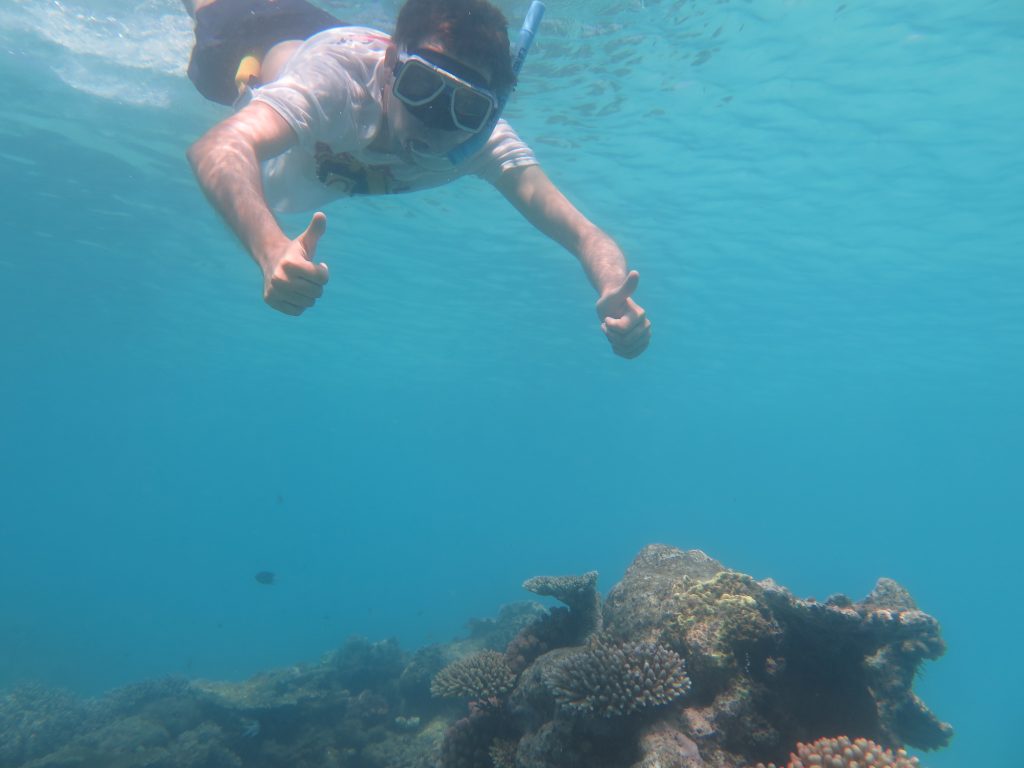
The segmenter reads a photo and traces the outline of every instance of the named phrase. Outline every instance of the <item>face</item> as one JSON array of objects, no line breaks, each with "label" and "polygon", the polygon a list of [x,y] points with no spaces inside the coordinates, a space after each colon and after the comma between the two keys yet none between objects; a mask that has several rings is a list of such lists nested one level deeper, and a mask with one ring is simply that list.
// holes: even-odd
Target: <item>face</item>
[{"label": "face", "polygon": [[[390,150],[411,162],[427,166],[432,162],[443,162],[448,153],[473,135],[461,130],[442,130],[428,126],[414,115],[394,94],[392,89],[393,77],[384,93]],[[489,69],[455,57],[436,39],[428,39],[418,47],[443,54],[476,71],[489,83],[491,74]],[[392,70],[398,60],[398,50],[392,47],[387,52],[385,66]]]}]

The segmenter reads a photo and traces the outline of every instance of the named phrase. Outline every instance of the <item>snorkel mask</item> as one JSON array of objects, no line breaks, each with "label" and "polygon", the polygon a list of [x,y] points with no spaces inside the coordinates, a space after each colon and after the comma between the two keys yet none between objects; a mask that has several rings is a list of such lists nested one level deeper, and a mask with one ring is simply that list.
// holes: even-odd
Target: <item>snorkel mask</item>
[{"label": "snorkel mask", "polygon": [[453,58],[429,49],[416,49],[400,52],[395,71],[393,93],[415,117],[431,128],[443,131],[461,131],[472,134],[478,133],[486,128],[498,107],[498,99],[478,73]]}]

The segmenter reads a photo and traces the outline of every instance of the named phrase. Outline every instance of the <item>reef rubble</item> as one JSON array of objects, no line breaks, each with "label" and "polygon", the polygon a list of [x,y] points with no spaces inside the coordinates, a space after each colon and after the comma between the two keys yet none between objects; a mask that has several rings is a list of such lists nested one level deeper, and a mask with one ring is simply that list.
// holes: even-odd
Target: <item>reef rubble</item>
[{"label": "reef rubble", "polygon": [[835,594],[824,602],[797,598],[776,583],[733,571],[699,551],[652,544],[642,550],[604,600],[597,589],[597,575],[531,578],[524,587],[565,603],[548,609],[533,602],[505,606],[495,619],[475,620],[465,638],[407,653],[394,642],[353,638],[318,663],[267,672],[243,682],[167,679],[134,684],[91,700],[30,684],[0,694],[0,768],[529,768],[743,768],[818,765],[906,768],[919,765],[903,748],[938,749],[948,745],[953,729],[932,714],[911,688],[922,661],[937,659],[945,650],[937,620],[918,609],[907,590],[885,578],[861,601]]}]

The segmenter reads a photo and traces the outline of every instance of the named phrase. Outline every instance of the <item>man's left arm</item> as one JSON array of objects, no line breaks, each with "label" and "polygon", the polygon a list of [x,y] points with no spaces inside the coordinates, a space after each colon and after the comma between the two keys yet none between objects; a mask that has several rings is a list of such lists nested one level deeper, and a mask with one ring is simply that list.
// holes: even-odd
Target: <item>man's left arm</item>
[{"label": "man's left arm", "polygon": [[644,310],[631,299],[639,280],[638,271],[628,271],[625,256],[612,238],[591,222],[560,192],[538,165],[530,165],[506,170],[494,183],[498,190],[541,232],[560,244],[577,257],[591,283],[599,294],[596,306],[602,329],[616,354],[628,358],[635,358],[647,348],[651,337],[651,325]]}]

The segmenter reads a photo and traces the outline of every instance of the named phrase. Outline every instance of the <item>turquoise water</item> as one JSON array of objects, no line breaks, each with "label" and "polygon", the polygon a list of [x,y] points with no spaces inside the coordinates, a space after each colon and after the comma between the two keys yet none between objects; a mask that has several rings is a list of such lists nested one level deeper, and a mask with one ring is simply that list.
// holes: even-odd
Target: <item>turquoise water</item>
[{"label": "turquoise water", "polygon": [[[916,690],[958,732],[951,749],[924,758],[932,768],[1019,764],[1012,737],[1024,715],[1018,563],[1024,505],[1024,152],[1024,5],[1016,1],[961,3],[554,1],[508,116],[567,195],[619,241],[642,276],[638,297],[654,323],[654,343],[638,361],[615,359],[596,326],[591,289],[570,257],[529,229],[495,192],[476,179],[414,196],[335,204],[321,249],[333,279],[317,308],[296,321],[262,305],[259,274],[201,198],[183,158],[185,147],[225,112],[201,99],[183,76],[192,30],[177,1],[6,1],[0,9],[0,171],[2,178],[0,441],[0,687],[29,677],[87,693],[162,674],[231,678],[318,657],[352,634],[399,638],[407,648],[458,636],[467,617],[494,615],[530,575],[598,570],[608,590],[646,542],[702,549],[733,568],[783,583],[801,595],[866,594],[880,575],[899,579],[943,625],[948,656],[927,666]],[[389,28],[398,3],[322,3],[342,16]],[[260,569],[279,574],[272,589],[253,581]],[[521,3],[500,4],[518,24]]]}]

